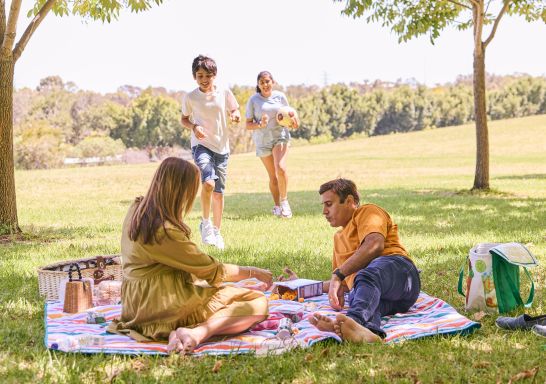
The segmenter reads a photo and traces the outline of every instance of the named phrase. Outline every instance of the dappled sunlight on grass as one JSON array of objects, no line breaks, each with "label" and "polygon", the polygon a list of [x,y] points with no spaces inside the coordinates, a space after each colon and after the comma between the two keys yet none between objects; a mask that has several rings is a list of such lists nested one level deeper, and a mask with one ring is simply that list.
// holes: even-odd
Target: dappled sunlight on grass
[{"label": "dappled sunlight on grass", "polygon": [[[480,242],[522,242],[537,256],[540,266],[532,270],[536,292],[534,305],[525,311],[534,314],[546,313],[546,176],[546,115],[529,120],[529,127],[522,131],[517,120],[491,123],[491,192],[470,191],[474,169],[474,127],[467,126],[291,148],[288,157],[289,197],[294,213],[291,220],[278,219],[271,214],[272,203],[265,170],[254,154],[232,155],[230,162],[222,232],[226,242],[224,252],[206,246],[205,251],[224,262],[265,267],[278,276],[286,265],[292,267],[303,277],[326,280],[331,274],[332,236],[335,232],[323,218],[318,189],[322,182],[341,176],[353,179],[359,185],[362,203],[375,203],[386,209],[397,223],[402,241],[420,270],[423,290],[448,302],[462,312],[465,299],[456,292],[458,273],[471,247]],[[434,337],[391,345],[358,346],[323,341],[312,348],[272,357],[235,356],[196,358],[107,356],[54,353],[43,348],[43,299],[38,294],[37,267],[59,261],[119,252],[120,229],[124,217],[135,196],[144,194],[158,163],[153,164],[16,172],[20,224],[25,233],[0,245],[0,378],[6,377],[8,382],[234,382],[387,382],[507,382],[514,374],[542,364],[544,340],[528,332],[506,332],[494,327],[495,315],[488,315],[481,320],[482,328],[468,337]],[[193,232],[193,240],[201,246],[199,235],[200,206],[199,197],[187,221]],[[546,371],[539,370],[535,382],[545,382]],[[522,278],[524,297],[530,285]],[[220,359],[223,364],[215,373],[213,368]],[[509,150],[517,142],[519,153]],[[516,310],[511,315],[520,315],[524,310]]]}]

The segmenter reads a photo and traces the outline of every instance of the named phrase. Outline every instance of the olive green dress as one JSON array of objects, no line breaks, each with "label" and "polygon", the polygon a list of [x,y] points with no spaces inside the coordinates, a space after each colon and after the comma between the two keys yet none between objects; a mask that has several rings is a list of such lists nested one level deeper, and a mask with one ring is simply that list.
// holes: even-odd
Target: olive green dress
[{"label": "olive green dress", "polygon": [[[121,249],[123,269],[122,298],[122,309],[121,318],[112,322],[108,328],[109,332],[125,334],[139,341],[168,339],[170,332],[180,327],[192,327],[211,318],[248,316],[257,315],[267,316],[268,312],[267,300],[262,292],[236,287],[220,285],[236,266],[221,263],[212,257],[204,253],[180,230],[169,223],[158,231],[159,243],[144,244],[140,241],[132,242],[128,235],[131,218],[135,206],[133,205],[125,218],[121,241]],[[198,279],[205,280],[209,286],[197,285],[193,283]]]}]

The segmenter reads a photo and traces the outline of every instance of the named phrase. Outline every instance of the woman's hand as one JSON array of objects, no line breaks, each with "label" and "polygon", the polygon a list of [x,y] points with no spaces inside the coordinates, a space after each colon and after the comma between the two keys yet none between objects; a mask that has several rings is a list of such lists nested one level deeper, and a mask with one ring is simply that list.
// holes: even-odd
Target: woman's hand
[{"label": "woman's hand", "polygon": [[283,274],[278,277],[277,280],[280,281],[287,281],[294,280],[298,279],[298,278],[297,274],[287,267],[286,266],[283,270]]},{"label": "woman's hand", "polygon": [[293,116],[292,118],[291,116],[291,124],[290,128],[295,129],[299,128],[300,122],[298,117],[297,116]]},{"label": "woman's hand", "polygon": [[259,127],[262,128],[266,127],[268,123],[269,119],[269,117],[265,114],[263,114],[259,123]]},{"label": "woman's hand", "polygon": [[267,286],[266,290],[269,289],[273,282],[272,279],[272,274],[269,270],[263,269],[256,267],[246,267],[249,268],[249,277],[251,278],[255,278],[265,283]]}]

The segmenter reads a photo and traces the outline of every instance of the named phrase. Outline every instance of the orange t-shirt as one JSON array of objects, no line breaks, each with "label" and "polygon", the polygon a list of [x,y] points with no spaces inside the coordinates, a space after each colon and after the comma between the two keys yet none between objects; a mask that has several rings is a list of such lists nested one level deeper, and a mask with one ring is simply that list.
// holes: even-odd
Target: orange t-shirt
[{"label": "orange t-shirt", "polygon": [[[334,235],[333,270],[342,265],[360,246],[363,242],[366,236],[372,233],[379,233],[385,238],[384,249],[380,256],[395,255],[399,255],[404,256],[411,260],[406,250],[400,243],[397,226],[386,211],[374,204],[365,204],[356,209],[349,223]],[[345,282],[350,290],[353,285],[356,274],[356,272],[346,277]],[[369,264],[372,260],[371,258],[365,265]]]}]

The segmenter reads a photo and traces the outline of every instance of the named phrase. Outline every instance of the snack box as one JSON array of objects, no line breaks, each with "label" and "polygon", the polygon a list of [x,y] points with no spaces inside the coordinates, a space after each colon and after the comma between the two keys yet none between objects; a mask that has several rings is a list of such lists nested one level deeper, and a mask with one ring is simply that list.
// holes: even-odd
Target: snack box
[{"label": "snack box", "polygon": [[318,296],[322,295],[323,291],[323,282],[314,280],[304,279],[289,280],[291,281],[277,282],[275,284],[280,298],[290,300],[295,300],[304,299],[309,297]]}]

